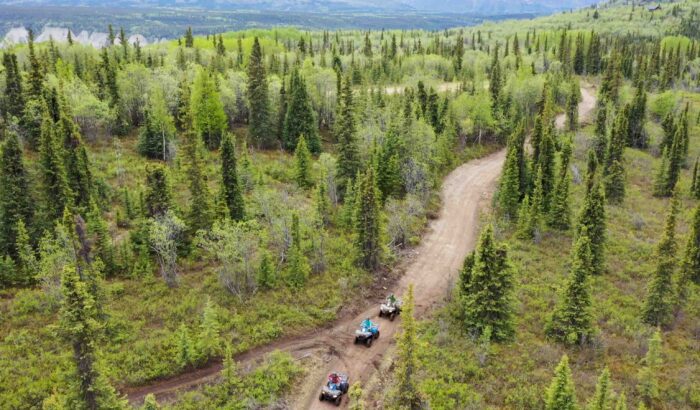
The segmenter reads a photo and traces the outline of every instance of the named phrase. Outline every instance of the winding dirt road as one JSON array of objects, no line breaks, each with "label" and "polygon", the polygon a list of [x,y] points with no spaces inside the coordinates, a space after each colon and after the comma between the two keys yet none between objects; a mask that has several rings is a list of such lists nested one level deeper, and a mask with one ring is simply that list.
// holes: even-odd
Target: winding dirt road
[{"label": "winding dirt road", "polygon": [[[431,222],[419,246],[415,249],[404,274],[391,290],[398,295],[402,295],[411,283],[415,288],[416,316],[421,317],[436,305],[443,301],[463,262],[464,257],[473,249],[478,238],[480,213],[488,208],[505,158],[505,149],[484,158],[461,165],[446,177],[442,186],[442,208],[438,218]],[[333,408],[333,404],[318,401],[318,393],[326,374],[335,370],[349,374],[351,382],[361,381],[364,385],[374,373],[387,350],[394,344],[399,320],[393,322],[377,318],[379,299],[365,311],[353,317],[337,322],[329,329],[320,329],[316,333],[277,342],[248,352],[236,358],[243,369],[254,367],[264,354],[276,350],[287,351],[295,357],[313,360],[315,365],[305,381],[301,382],[298,387],[299,394],[292,408],[319,409]],[[160,402],[170,401],[180,392],[216,380],[221,369],[221,364],[217,362],[207,367],[150,385],[137,388],[123,389],[134,406],[142,403],[146,394],[154,393]],[[380,324],[381,337],[369,348],[353,344],[354,332],[362,320],[368,316]],[[582,101],[579,106],[579,117],[581,121],[587,120],[595,105],[595,97],[589,89],[582,88]],[[557,127],[562,128],[566,119],[561,114],[556,120]]]}]

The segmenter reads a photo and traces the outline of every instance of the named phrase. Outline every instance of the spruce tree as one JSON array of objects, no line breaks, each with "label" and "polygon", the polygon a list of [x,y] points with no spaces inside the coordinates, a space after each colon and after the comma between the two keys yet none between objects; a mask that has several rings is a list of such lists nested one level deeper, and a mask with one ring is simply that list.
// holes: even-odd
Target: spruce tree
[{"label": "spruce tree", "polygon": [[579,233],[572,251],[571,276],[560,298],[559,304],[553,313],[545,329],[547,335],[558,341],[569,344],[584,344],[589,342],[594,332],[592,315],[589,277],[592,272],[592,262],[591,241],[584,226]]},{"label": "spruce tree", "polygon": [[469,332],[478,336],[490,329],[493,340],[500,341],[511,340],[514,334],[512,297],[513,287],[513,271],[508,256],[506,246],[496,242],[493,233],[493,226],[489,223],[481,233],[473,258],[470,275],[463,276],[469,280],[469,284],[461,284],[461,289],[468,289],[468,292],[462,292],[462,302],[464,307],[465,327]]},{"label": "spruce tree", "polygon": [[237,163],[235,153],[235,148],[232,136],[226,132],[221,144],[221,155],[222,195],[228,211],[227,216],[235,221],[239,221],[243,219],[245,214],[245,203],[243,197],[241,184],[238,176]]},{"label": "spruce tree", "polygon": [[299,288],[303,286],[308,279],[311,269],[307,258],[302,249],[302,241],[299,223],[299,216],[295,213],[292,217],[292,243],[288,253],[287,281],[290,286],[294,288]]},{"label": "spruce tree", "polygon": [[638,383],[637,388],[645,403],[651,405],[652,402],[659,397],[659,375],[663,361],[661,356],[662,342],[661,332],[657,329],[649,340],[647,353],[642,361],[643,366],[638,373]]},{"label": "spruce tree", "polygon": [[676,280],[675,288],[676,300],[676,315],[685,304],[691,291],[690,287],[692,282],[700,285],[700,205],[697,205],[692,215],[692,219],[683,258],[681,264],[680,271]]},{"label": "spruce tree", "polygon": [[[585,229],[589,237],[592,257],[591,272],[596,275],[602,274],[605,270],[605,254],[607,235],[605,203],[604,195],[594,172],[589,174],[588,181],[588,187],[583,206],[578,217],[577,236]],[[593,153],[593,162],[595,162],[595,157]]]},{"label": "spruce tree", "polygon": [[22,220],[24,224],[31,225],[33,216],[33,204],[30,193],[29,176],[24,164],[22,149],[15,133],[9,132],[6,140],[0,148],[0,255],[10,255],[17,262],[19,256],[15,248],[18,236],[17,223]]},{"label": "spruce tree", "polygon": [[661,240],[657,246],[656,255],[657,265],[649,283],[647,296],[642,311],[642,318],[645,323],[656,326],[667,325],[671,318],[673,303],[673,281],[674,275],[677,265],[676,255],[677,247],[675,235],[676,221],[679,208],[679,203],[678,199],[675,195],[671,200],[668,212],[666,216],[665,227]]},{"label": "spruce tree", "polygon": [[364,174],[360,177],[357,183],[357,187],[356,196],[354,200],[355,206],[353,218],[355,247],[358,255],[358,262],[361,267],[370,271],[375,271],[379,268],[383,254],[383,247],[381,241],[383,229],[382,212],[379,193],[376,183],[375,172],[372,167],[368,167]]},{"label": "spruce tree", "polygon": [[572,141],[567,141],[562,144],[561,157],[559,174],[559,178],[555,188],[550,209],[548,222],[550,226],[561,230],[565,230],[569,229],[571,216],[569,195],[570,187],[570,178],[568,172],[569,164],[572,153]]},{"label": "spruce tree", "polygon": [[228,127],[226,115],[213,77],[214,73],[204,69],[200,69],[195,78],[192,90],[190,102],[190,110],[192,117],[193,127],[196,132],[203,140],[208,149],[214,149],[218,147],[222,136]]},{"label": "spruce tree", "polygon": [[581,94],[580,87],[577,81],[571,81],[569,93],[567,94],[566,107],[566,125],[567,129],[571,131],[575,131],[578,127],[578,105],[581,99]]},{"label": "spruce tree", "polygon": [[691,184],[691,196],[695,199],[700,199],[700,157],[697,157],[693,169]]},{"label": "spruce tree", "polygon": [[146,194],[144,200],[144,210],[147,217],[155,217],[164,215],[172,206],[172,192],[170,187],[166,168],[159,163],[147,169],[146,186]]},{"label": "spruce tree", "polygon": [[529,195],[526,194],[525,198],[523,200],[520,205],[517,222],[518,222],[516,236],[520,239],[524,240],[533,238],[535,229],[529,217],[530,215],[530,202]]},{"label": "spruce tree", "polygon": [[670,147],[665,145],[662,157],[662,162],[655,179],[654,192],[654,196],[666,197],[671,196],[680,178],[681,169],[685,161],[685,156],[683,152],[685,143],[684,138],[684,128],[676,125],[673,139]]},{"label": "spruce tree", "polygon": [[567,355],[564,355],[555,370],[555,374],[546,394],[545,401],[545,410],[576,410],[577,408],[575,393],[575,387],[572,378],[571,370],[569,366],[569,360]]},{"label": "spruce tree", "polygon": [[508,141],[508,145],[506,159],[503,168],[498,195],[499,206],[504,215],[512,219],[516,219],[520,200],[522,193],[520,190],[521,186],[520,151],[522,149],[520,135],[524,131],[521,124]]},{"label": "spruce tree", "polygon": [[28,48],[29,70],[29,81],[28,98],[39,101],[42,97],[43,91],[44,71],[35,52],[34,34],[32,29],[28,29]]},{"label": "spruce tree", "polygon": [[614,410],[627,410],[627,406],[626,395],[622,392],[618,397],[618,398],[615,404]]},{"label": "spruce tree", "polygon": [[89,289],[89,284],[80,278],[74,266],[67,266],[64,270],[61,277],[61,288],[62,298],[60,314],[59,331],[64,340],[71,345],[76,372],[75,377],[75,383],[77,396],[68,407],[75,408],[84,408],[89,410],[121,408],[127,407],[117,397],[115,390],[111,387],[100,373],[97,366],[97,341],[103,331],[99,312],[96,306],[94,298]]},{"label": "spruce tree", "polygon": [[498,113],[501,100],[501,92],[503,78],[502,77],[499,55],[499,45],[496,44],[489,72],[489,90],[491,98],[492,107],[492,111],[496,116]]},{"label": "spruce tree", "polygon": [[298,140],[297,146],[295,150],[295,168],[294,166],[295,179],[298,185],[303,189],[307,189],[313,186],[313,181],[311,175],[312,160],[311,155],[307,146],[305,136],[301,135]]},{"label": "spruce tree", "polygon": [[21,118],[24,112],[25,106],[21,72],[18,65],[15,53],[5,52],[3,56],[3,65],[5,69],[5,92],[4,101],[0,101],[7,114],[7,119],[14,117]]},{"label": "spruce tree", "polygon": [[624,151],[627,144],[629,125],[628,118],[631,107],[627,106],[617,114],[606,152],[604,167],[604,181],[606,197],[610,203],[619,204],[623,201],[625,194],[625,172],[623,164],[624,162]]},{"label": "spruce tree", "polygon": [[401,131],[399,125],[394,122],[390,122],[384,143],[380,148],[377,154],[377,184],[384,201],[389,197],[402,197],[405,192],[403,182],[402,171],[403,159],[406,152],[406,148],[401,135]]},{"label": "spruce tree", "polygon": [[305,136],[309,151],[316,155],[320,153],[321,149],[320,139],[318,133],[315,116],[311,104],[306,87],[306,84],[296,68],[292,73],[290,81],[290,88],[287,112],[285,118],[283,133],[283,144],[285,149],[292,151],[297,147],[298,140],[301,135]]},{"label": "spruce tree", "polygon": [[[336,121],[334,125],[334,136],[338,144],[338,162],[337,166],[338,188],[343,192],[348,182],[352,180],[360,169],[361,164],[356,133],[356,127],[352,86],[350,77],[346,77],[343,83],[339,99],[336,117]],[[378,173],[378,177],[382,174]]]},{"label": "spruce tree", "polygon": [[595,127],[593,146],[594,151],[598,158],[605,158],[605,155],[608,145],[607,118],[608,106],[604,103],[603,104],[599,104],[596,112]]},{"label": "spruce tree", "polygon": [[176,130],[174,121],[169,111],[162,91],[157,86],[155,90],[151,95],[149,99],[149,105],[145,110],[145,120],[143,125],[139,134],[138,149],[139,153],[144,156],[151,159],[159,159],[165,161],[170,159],[169,143],[176,137]]},{"label": "spruce tree", "polygon": [[31,244],[29,234],[23,221],[21,219],[17,221],[15,250],[17,256],[16,271],[17,284],[26,285],[33,283],[39,271],[39,262],[34,249]]},{"label": "spruce tree", "polygon": [[402,315],[401,332],[398,337],[397,344],[397,377],[391,408],[413,410],[417,410],[421,408],[422,402],[417,382],[417,374],[419,370],[418,354],[417,327],[414,316],[414,289],[412,283],[408,288],[404,303],[402,307]]},{"label": "spruce tree", "polygon": [[65,209],[73,204],[73,195],[67,178],[63,156],[63,147],[57,142],[55,125],[52,120],[45,106],[42,122],[39,154],[40,176],[41,207],[44,226],[48,227],[52,225],[54,221],[61,218]]},{"label": "spruce tree", "polygon": [[588,410],[609,410],[612,408],[612,404],[610,374],[608,367],[604,368],[599,377],[597,382],[594,395],[588,404]]},{"label": "spruce tree", "polygon": [[271,120],[270,107],[268,95],[268,87],[264,59],[257,35],[254,40],[250,56],[248,62],[247,72],[248,76],[247,91],[247,95],[249,103],[249,133],[252,141],[260,148],[273,148],[275,141],[275,136],[271,128]]},{"label": "spruce tree", "polygon": [[646,132],[644,128],[646,116],[646,107],[647,97],[643,81],[638,81],[636,90],[629,114],[629,128],[628,143],[631,147],[645,149],[648,144]]},{"label": "spruce tree", "polygon": [[57,132],[62,138],[64,158],[67,179],[70,187],[73,193],[74,204],[79,210],[86,211],[89,209],[93,190],[93,179],[86,148],[83,142],[77,125],[67,111],[67,102],[62,97],[59,107],[59,118],[57,126]]},{"label": "spruce tree", "polygon": [[187,225],[193,234],[200,230],[208,230],[211,226],[213,222],[213,206],[208,185],[205,165],[205,161],[203,157],[203,149],[201,145],[201,139],[197,138],[192,132],[186,132],[183,149],[184,153],[184,162],[189,184],[190,198],[190,207],[187,220]]},{"label": "spruce tree", "polygon": [[95,258],[99,258],[104,267],[104,272],[105,276],[110,276],[116,274],[116,260],[114,247],[107,223],[102,217],[101,213],[97,205],[93,199],[88,217],[88,230],[92,237],[92,251]]}]

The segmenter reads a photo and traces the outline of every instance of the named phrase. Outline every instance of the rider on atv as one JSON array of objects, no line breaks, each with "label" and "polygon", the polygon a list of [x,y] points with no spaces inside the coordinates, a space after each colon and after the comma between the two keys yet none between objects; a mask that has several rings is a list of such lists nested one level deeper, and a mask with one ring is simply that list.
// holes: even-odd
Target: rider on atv
[{"label": "rider on atv", "polygon": [[360,324],[361,329],[365,329],[369,331],[374,325],[374,323],[369,319],[371,318],[367,318]]},{"label": "rider on atv", "polygon": [[334,390],[340,390],[340,386],[339,386],[341,381],[340,376],[336,373],[330,373],[328,376],[328,380],[327,385],[329,389]]},{"label": "rider on atv", "polygon": [[397,300],[397,299],[393,293],[392,293],[386,298],[387,302],[387,305],[391,307],[392,307],[396,304]]}]

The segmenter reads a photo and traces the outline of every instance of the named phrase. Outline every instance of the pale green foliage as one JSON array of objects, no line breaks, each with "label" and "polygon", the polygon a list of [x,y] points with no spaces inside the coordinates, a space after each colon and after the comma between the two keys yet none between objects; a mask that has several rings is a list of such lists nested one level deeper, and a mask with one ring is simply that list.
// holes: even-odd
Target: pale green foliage
[{"label": "pale green foliage", "polygon": [[555,374],[546,395],[545,402],[545,410],[574,410],[578,408],[576,402],[575,389],[569,364],[568,356],[564,355],[555,370]]},{"label": "pale green foliage", "polygon": [[661,356],[662,342],[661,334],[660,330],[656,330],[649,340],[647,352],[642,362],[642,367],[638,373],[638,383],[637,388],[641,396],[645,401],[648,404],[659,397],[659,373],[663,360]]}]

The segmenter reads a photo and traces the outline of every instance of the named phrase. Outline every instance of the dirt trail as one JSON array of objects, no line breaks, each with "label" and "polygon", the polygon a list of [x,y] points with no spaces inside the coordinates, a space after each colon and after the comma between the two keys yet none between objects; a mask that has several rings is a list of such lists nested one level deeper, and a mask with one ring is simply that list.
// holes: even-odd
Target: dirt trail
[{"label": "dirt trail", "polygon": [[[480,212],[488,207],[505,158],[505,149],[484,158],[461,165],[446,177],[442,186],[442,208],[438,218],[432,221],[419,246],[415,249],[404,274],[392,290],[396,295],[402,295],[410,284],[414,284],[415,292],[416,316],[421,317],[436,305],[442,302],[468,252],[473,249],[478,237]],[[368,309],[353,317],[337,322],[332,326],[307,335],[280,341],[246,352],[236,358],[243,371],[253,368],[265,354],[275,350],[287,351],[297,358],[309,358],[317,364],[304,382],[297,386],[299,394],[293,408],[320,409],[333,408],[333,404],[318,401],[318,393],[326,374],[335,370],[349,374],[351,382],[359,381],[366,383],[377,367],[385,353],[394,342],[399,320],[392,322],[377,318],[379,299],[370,304]],[[215,362],[207,367],[146,386],[123,389],[132,404],[140,405],[147,394],[154,393],[161,403],[171,401],[178,393],[216,380],[221,369],[221,362]],[[368,316],[380,324],[381,337],[369,348],[353,344],[354,332],[362,320]],[[578,108],[580,121],[587,121],[595,105],[595,97],[590,90],[582,88],[582,101]],[[556,117],[557,128],[561,128],[565,121],[564,115]],[[347,406],[347,398],[342,402]]]}]

